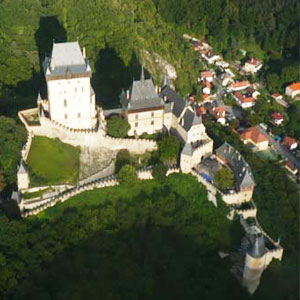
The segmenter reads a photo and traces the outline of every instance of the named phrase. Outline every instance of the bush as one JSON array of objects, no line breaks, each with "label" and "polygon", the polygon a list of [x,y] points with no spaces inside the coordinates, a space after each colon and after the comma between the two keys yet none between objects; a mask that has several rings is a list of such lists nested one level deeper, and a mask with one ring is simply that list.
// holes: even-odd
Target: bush
[{"label": "bush", "polygon": [[128,150],[126,149],[122,149],[117,153],[116,160],[115,169],[116,167],[116,173],[118,173],[123,166],[131,163],[132,159],[130,154]]},{"label": "bush", "polygon": [[225,167],[218,171],[215,177],[215,181],[218,186],[222,189],[224,190],[227,188],[233,187],[234,185],[234,175],[232,171],[228,168],[225,168]]},{"label": "bush", "polygon": [[107,121],[107,131],[108,135],[115,137],[122,138],[126,137],[129,129],[130,127],[129,123],[124,119],[119,116],[111,116]]},{"label": "bush", "polygon": [[118,177],[120,184],[129,184],[131,185],[135,183],[138,179],[136,169],[134,166],[128,164],[123,166],[122,167],[118,173]]},{"label": "bush", "polygon": [[166,163],[171,163],[176,162],[178,155],[178,154],[180,147],[180,143],[178,139],[176,137],[172,136],[165,136],[167,137],[163,137],[161,141],[158,142],[159,156],[161,162]]},{"label": "bush", "polygon": [[160,163],[158,164],[157,164],[153,167],[152,174],[154,178],[160,180],[160,181],[165,179],[166,177],[166,173],[168,168],[164,164]]}]

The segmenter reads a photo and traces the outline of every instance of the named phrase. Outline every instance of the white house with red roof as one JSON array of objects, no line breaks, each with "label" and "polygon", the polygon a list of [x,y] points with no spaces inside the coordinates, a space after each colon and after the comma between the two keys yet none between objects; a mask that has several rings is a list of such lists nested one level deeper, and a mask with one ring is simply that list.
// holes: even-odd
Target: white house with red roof
[{"label": "white house with red roof", "polygon": [[240,133],[240,137],[244,143],[245,144],[249,144],[249,143],[253,145],[255,151],[262,151],[267,150],[269,145],[268,138],[263,134],[255,127],[253,127],[246,129],[241,135]]},{"label": "white house with red roof", "polygon": [[237,82],[233,82],[228,88],[229,93],[230,92],[234,92],[243,90],[250,86],[250,83],[247,81],[235,81]]},{"label": "white house with red roof", "polygon": [[224,72],[221,76],[221,82],[222,86],[226,86],[231,83],[233,83],[233,80],[229,74],[225,73]]},{"label": "white house with red roof", "polygon": [[292,150],[296,149],[298,145],[296,139],[295,139],[291,137],[286,136],[282,141],[281,144],[286,146],[288,149]]},{"label": "white house with red roof", "polygon": [[294,164],[290,161],[289,160],[284,163],[284,167],[291,173],[295,175],[295,173],[296,175],[298,171]]},{"label": "white house with red roof", "polygon": [[205,81],[205,87],[203,88],[203,92],[204,94],[208,94],[208,96],[211,92],[211,83],[209,81]]},{"label": "white house with red roof", "polygon": [[256,104],[256,100],[252,95],[247,93],[243,94],[241,92],[237,92],[233,95],[238,104],[244,109],[252,107]]},{"label": "white house with red roof", "polygon": [[226,109],[225,106],[214,106],[209,109],[210,113],[214,118],[215,120],[223,125],[225,125],[226,121],[225,116]]},{"label": "white house with red roof", "polygon": [[285,94],[290,97],[294,98],[296,96],[300,94],[300,82],[296,82],[292,84],[290,84],[290,85],[286,87]]},{"label": "white house with red roof", "polygon": [[272,115],[272,121],[274,125],[278,126],[282,125],[282,124],[284,121],[284,115],[278,112],[274,112]]},{"label": "white house with red roof", "polygon": [[203,81],[205,81],[212,82],[214,78],[214,73],[210,71],[203,71],[202,73],[201,71],[201,76],[200,80]]},{"label": "white house with red roof", "polygon": [[272,93],[272,98],[280,105],[286,108],[288,108],[290,106],[288,102],[287,104],[287,102],[283,100],[283,96],[279,93],[274,93],[273,95]]},{"label": "white house with red roof", "polygon": [[251,57],[250,60],[249,60],[245,63],[244,68],[245,72],[250,73],[255,73],[259,71],[262,67],[263,66],[262,62],[254,57]]}]

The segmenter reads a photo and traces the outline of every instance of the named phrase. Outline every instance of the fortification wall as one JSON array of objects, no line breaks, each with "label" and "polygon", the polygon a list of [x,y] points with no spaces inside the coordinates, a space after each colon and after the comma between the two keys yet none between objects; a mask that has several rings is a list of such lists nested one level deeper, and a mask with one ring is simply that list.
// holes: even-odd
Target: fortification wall
[{"label": "fortification wall", "polygon": [[31,146],[33,137],[33,135],[30,131],[29,133],[28,131],[27,140],[21,151],[21,156],[24,161],[27,162],[27,160]]},{"label": "fortification wall", "polygon": [[242,215],[244,219],[246,219],[252,217],[256,217],[257,212],[257,208],[255,207],[256,208],[242,209],[236,209],[235,212],[240,215]]},{"label": "fortification wall", "polygon": [[46,136],[50,138],[59,138],[62,142],[70,144],[74,146],[97,148],[107,148],[111,150],[118,150],[125,149],[134,154],[142,154],[148,151],[153,151],[157,149],[157,144],[154,140],[140,139],[128,139],[116,138],[105,135],[105,132],[101,128],[97,130],[87,129],[75,129],[69,128],[57,122],[44,117],[40,118],[40,126],[30,126],[27,121],[25,115],[30,114],[30,111],[37,111],[34,109],[19,112],[19,116],[29,133],[38,136]]}]

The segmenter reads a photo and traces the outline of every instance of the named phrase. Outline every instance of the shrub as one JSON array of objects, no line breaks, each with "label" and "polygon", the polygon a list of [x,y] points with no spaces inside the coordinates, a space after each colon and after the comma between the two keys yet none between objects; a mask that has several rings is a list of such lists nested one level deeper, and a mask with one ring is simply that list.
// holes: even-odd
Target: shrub
[{"label": "shrub", "polygon": [[111,116],[107,121],[107,131],[108,135],[115,137],[123,138],[127,136],[128,131],[130,127],[129,123],[124,119],[119,116]]},{"label": "shrub", "polygon": [[118,173],[118,177],[120,184],[129,184],[131,185],[135,183],[138,179],[136,169],[134,166],[128,164],[123,166],[122,167]]}]

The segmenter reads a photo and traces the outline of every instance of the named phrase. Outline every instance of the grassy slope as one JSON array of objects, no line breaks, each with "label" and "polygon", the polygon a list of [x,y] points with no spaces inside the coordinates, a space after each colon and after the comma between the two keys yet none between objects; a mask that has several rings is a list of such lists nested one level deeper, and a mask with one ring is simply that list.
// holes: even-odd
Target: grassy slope
[{"label": "grassy slope", "polygon": [[61,141],[43,137],[35,137],[33,141],[29,156],[28,162],[31,181],[31,186],[54,184],[75,183],[77,180],[79,175],[80,155],[80,150],[70,145],[59,142]]}]

